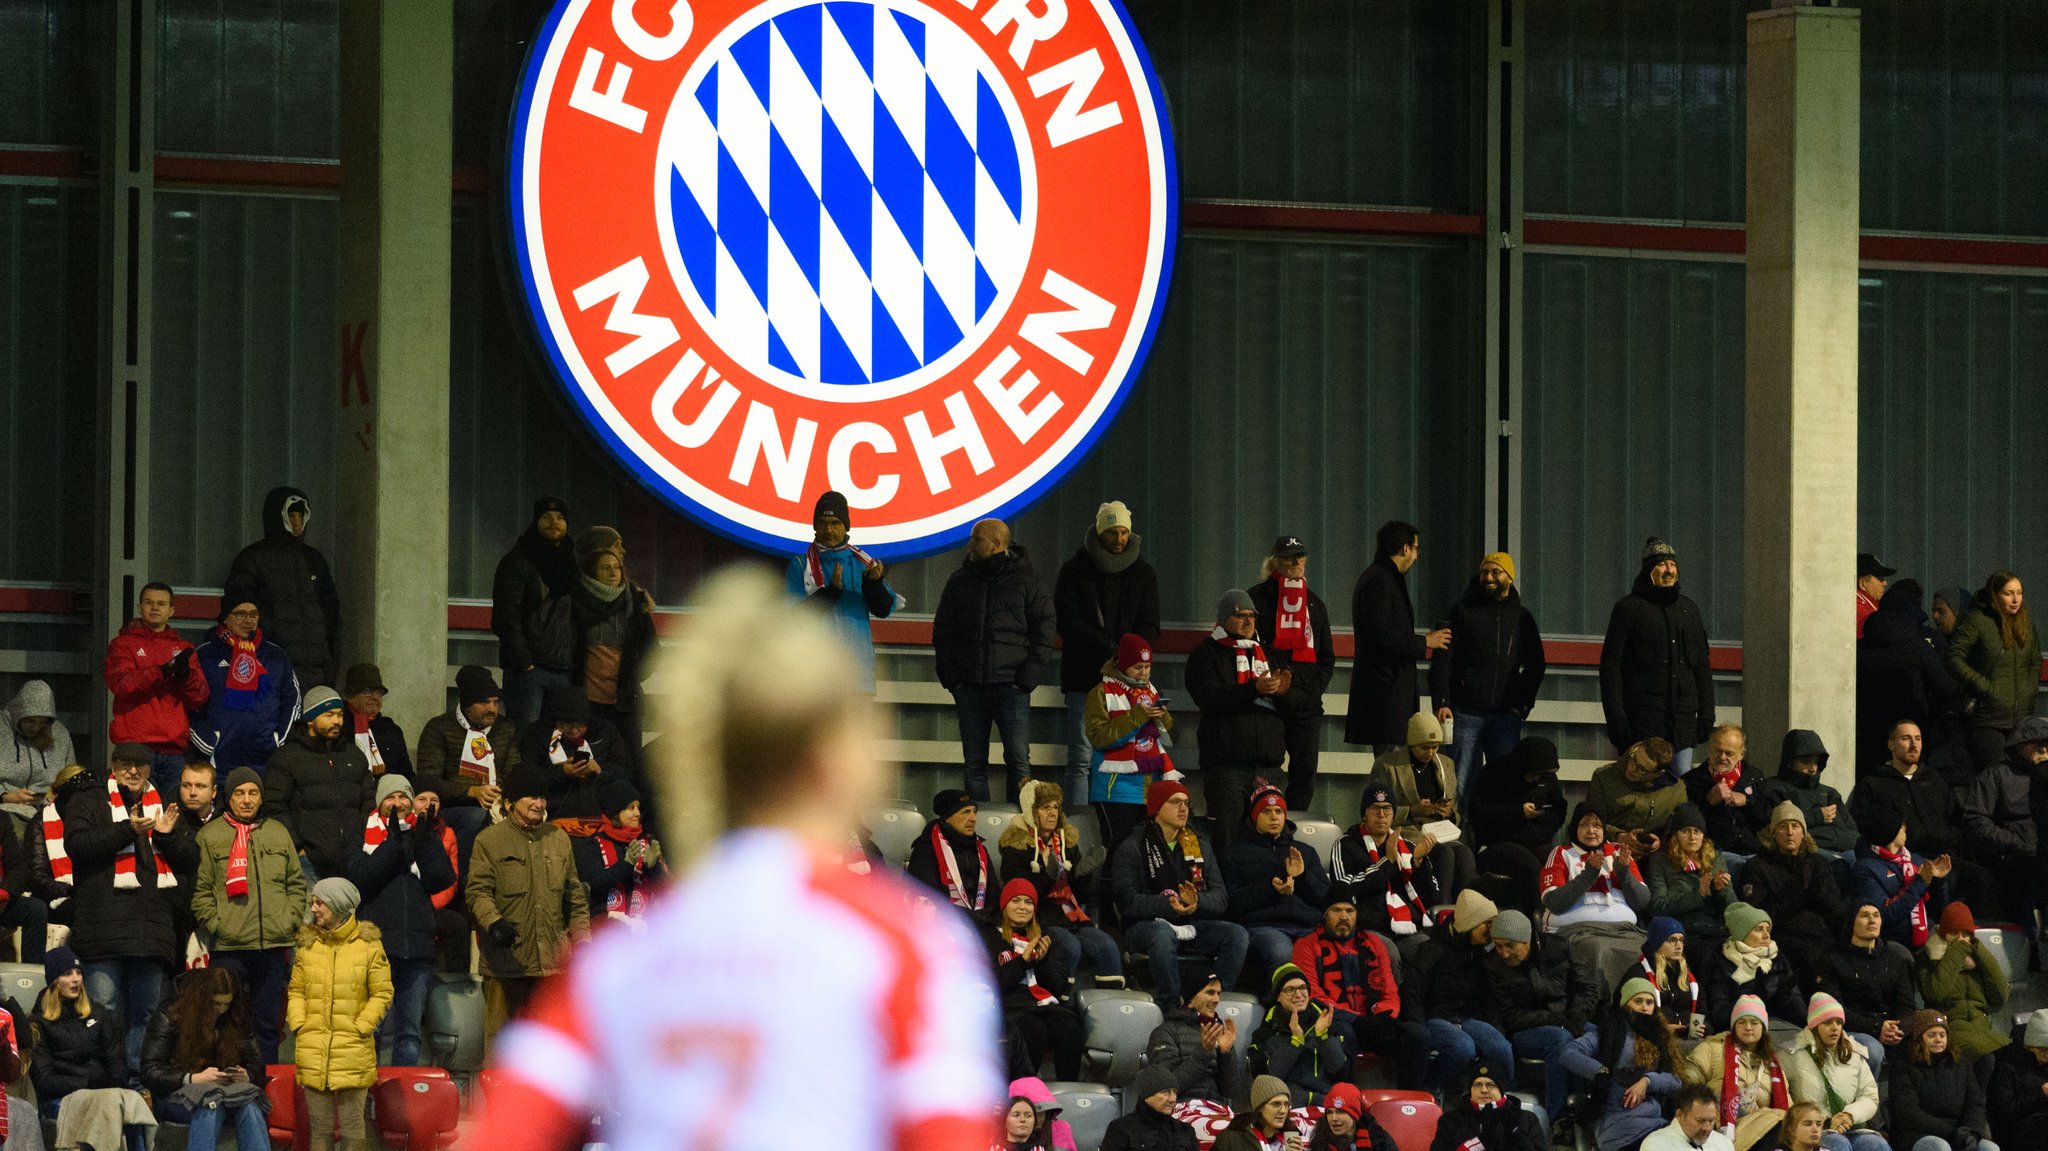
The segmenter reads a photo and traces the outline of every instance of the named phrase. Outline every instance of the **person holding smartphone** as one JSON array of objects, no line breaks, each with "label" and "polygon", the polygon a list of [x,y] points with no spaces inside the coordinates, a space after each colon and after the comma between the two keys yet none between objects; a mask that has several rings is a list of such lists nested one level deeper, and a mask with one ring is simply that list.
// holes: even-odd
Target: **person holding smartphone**
[{"label": "person holding smartphone", "polygon": [[227,967],[197,968],[181,978],[175,998],[151,1019],[144,1041],[142,1068],[144,1082],[154,1096],[156,1113],[167,1122],[189,1124],[186,1142],[189,1151],[214,1151],[222,1128],[232,1122],[237,1147],[257,1149],[268,1145],[264,1086],[270,1077],[249,1018],[249,1006],[241,980]]},{"label": "person holding smartphone", "polygon": [[550,817],[557,819],[570,818],[588,821],[592,832],[604,817],[602,793],[612,787],[630,782],[622,737],[609,721],[593,715],[589,699],[579,686],[550,692],[545,704],[542,722],[521,734],[520,762],[538,770],[545,780]]}]

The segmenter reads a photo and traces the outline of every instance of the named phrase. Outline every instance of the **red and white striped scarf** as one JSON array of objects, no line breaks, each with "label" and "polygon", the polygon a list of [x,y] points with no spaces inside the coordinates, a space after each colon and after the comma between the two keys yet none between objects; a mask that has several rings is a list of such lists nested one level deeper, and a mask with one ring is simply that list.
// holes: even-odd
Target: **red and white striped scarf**
[{"label": "red and white striped scarf", "polygon": [[[1911,884],[1919,873],[1909,850],[1894,853],[1889,848],[1872,845],[1873,854],[1899,868],[1902,879],[1902,888]],[[1925,945],[1930,933],[1929,918],[1926,906],[1925,891],[1912,908],[1911,917],[1912,946],[1917,949]]]},{"label": "red and white striped scarf", "polygon": [[53,799],[44,805],[41,812],[41,825],[46,853],[53,879],[58,883],[68,886],[74,884],[73,867],[65,848],[63,823]]},{"label": "red and white striped scarf", "polygon": [[[1396,936],[1414,935],[1419,925],[1433,927],[1436,923],[1416,890],[1413,881],[1414,870],[1413,847],[1396,835],[1389,836],[1395,847],[1393,861],[1397,870],[1397,878],[1388,884],[1385,897],[1391,929]],[[1361,825],[1360,832],[1368,857],[1368,869],[1379,864],[1383,857],[1379,846]]]},{"label": "red and white striped scarf", "polygon": [[[1034,965],[1027,963],[1025,969],[1024,984],[1037,1006],[1051,1006],[1057,1004],[1057,997],[1037,982]],[[1012,959],[1022,960],[1031,944],[1028,938],[1011,929],[1009,933],[1009,948],[999,958],[999,962],[1006,962]]]},{"label": "red and white striped scarf", "polygon": [[1219,625],[1212,630],[1211,638],[1226,647],[1234,649],[1236,677],[1236,683],[1246,683],[1269,674],[1271,669],[1262,648],[1255,640],[1238,638],[1231,635]]},{"label": "red and white striped scarf", "polygon": [[[1594,853],[1572,843],[1553,849],[1541,874],[1541,888],[1545,891],[1561,887],[1575,879],[1585,869],[1587,857],[1591,854],[1610,856],[1617,850],[1617,844],[1605,843]],[[1613,871],[1605,871],[1592,881],[1583,898],[1587,904],[1610,905],[1616,897]],[[1628,868],[1635,875],[1635,864],[1631,861]]]},{"label": "red and white striped scarf", "polygon": [[[1742,1104],[1744,1092],[1738,1072],[1738,1044],[1732,1032],[1723,1037],[1723,1081],[1719,1100],[1723,1122],[1732,1125],[1740,1119],[1744,1111]],[[1765,1069],[1768,1073],[1770,1088],[1770,1108],[1785,1111],[1790,1105],[1785,1075],[1775,1050],[1767,1046],[1769,1061]]]},{"label": "red and white striped scarf", "polygon": [[970,912],[979,912],[985,909],[990,867],[989,856],[985,844],[977,836],[975,842],[979,865],[978,886],[971,902],[968,901],[956,856],[941,826],[934,825],[931,835],[941,879],[953,904]]},{"label": "red and white striped scarf", "polygon": [[[604,910],[607,915],[638,919],[644,916],[647,900],[644,864],[635,864],[633,878],[626,884],[616,885],[607,892]],[[617,865],[622,853],[642,833],[640,828],[631,829],[633,834],[621,842],[617,834],[626,830],[608,822],[591,838],[598,848],[604,868],[608,870]],[[856,851],[855,856],[863,868],[867,864],[865,853]]]},{"label": "red and white striped scarf", "polygon": [[[388,839],[388,826],[379,809],[373,809],[367,818],[363,836],[363,853],[367,855],[372,853]],[[411,816],[400,817],[398,824],[399,830],[410,831],[415,823]],[[415,879],[421,875],[416,861],[408,868]]]},{"label": "red and white striped scarf", "polygon": [[1275,629],[1272,641],[1276,651],[1293,652],[1298,661],[1313,662],[1315,658],[1315,638],[1309,614],[1309,595],[1305,579],[1289,579],[1275,576],[1273,581],[1277,584]]},{"label": "red and white striped scarf", "polygon": [[[1114,774],[1157,774],[1171,766],[1164,754],[1157,722],[1149,720],[1122,742],[1102,750],[1103,760],[1100,770]],[[1134,685],[1112,675],[1102,677],[1105,714],[1112,717],[1128,714],[1133,708],[1158,706],[1160,694],[1156,685],[1150,682]]]},{"label": "red and white striped scarf", "polygon": [[[136,874],[136,846],[131,843],[115,857],[113,887],[131,889],[141,886]],[[131,818],[118,783],[110,776],[106,786],[111,816],[115,825],[127,823]],[[161,853],[153,850],[155,880],[152,886],[156,889],[176,888],[177,880]],[[138,803],[142,816],[153,819],[162,813],[162,804],[153,785],[146,785]],[[142,835],[153,842],[154,829],[145,829]]]}]

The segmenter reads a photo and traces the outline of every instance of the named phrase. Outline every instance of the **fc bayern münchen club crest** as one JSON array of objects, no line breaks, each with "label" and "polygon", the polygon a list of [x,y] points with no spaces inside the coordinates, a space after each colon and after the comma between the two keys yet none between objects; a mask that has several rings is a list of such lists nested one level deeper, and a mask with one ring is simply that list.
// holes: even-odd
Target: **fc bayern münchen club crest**
[{"label": "fc bayern m\u00fcnchen club crest", "polygon": [[535,38],[514,115],[510,197],[515,257],[541,343],[570,396],[610,450],[660,496],[726,535],[777,552],[809,542],[813,500],[828,487],[848,496],[864,547],[887,558],[925,554],[957,543],[978,518],[1014,514],[1048,490],[1109,425],[1141,367],[1162,306],[1175,233],[1176,177],[1157,83],[1125,12],[1111,0],[560,0]]}]

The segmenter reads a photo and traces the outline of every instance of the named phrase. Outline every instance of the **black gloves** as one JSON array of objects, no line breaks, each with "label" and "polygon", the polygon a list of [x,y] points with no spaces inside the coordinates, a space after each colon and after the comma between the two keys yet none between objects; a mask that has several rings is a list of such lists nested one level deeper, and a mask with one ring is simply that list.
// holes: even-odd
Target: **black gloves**
[{"label": "black gloves", "polygon": [[511,949],[517,941],[517,932],[507,920],[501,918],[490,925],[484,932],[492,943],[503,949]]},{"label": "black gloves", "polygon": [[192,657],[195,649],[187,647],[182,649],[174,656],[160,665],[161,674],[168,680],[181,680],[189,673]]}]

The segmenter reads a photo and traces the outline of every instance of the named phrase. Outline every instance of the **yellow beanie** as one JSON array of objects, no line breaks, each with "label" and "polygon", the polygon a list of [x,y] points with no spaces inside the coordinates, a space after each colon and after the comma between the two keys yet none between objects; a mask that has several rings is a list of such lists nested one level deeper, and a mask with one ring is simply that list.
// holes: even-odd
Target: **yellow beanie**
[{"label": "yellow beanie", "polygon": [[1511,582],[1516,582],[1517,578],[1514,562],[1508,553],[1502,551],[1488,554],[1482,558],[1482,566],[1490,563],[1499,566],[1507,575]]}]

